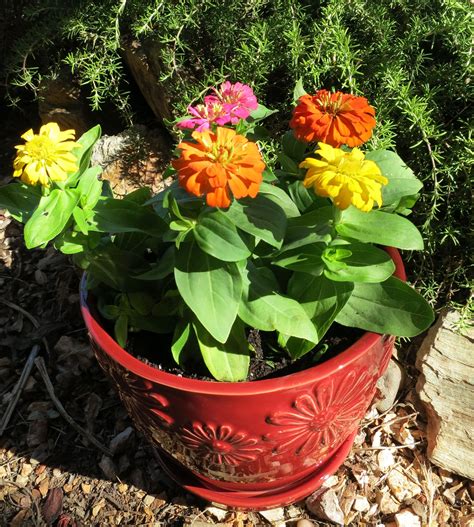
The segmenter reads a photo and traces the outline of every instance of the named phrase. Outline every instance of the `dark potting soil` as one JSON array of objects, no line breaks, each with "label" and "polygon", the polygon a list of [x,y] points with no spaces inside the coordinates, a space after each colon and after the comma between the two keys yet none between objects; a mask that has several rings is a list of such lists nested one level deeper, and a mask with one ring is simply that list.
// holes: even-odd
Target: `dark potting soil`
[{"label": "dark potting soil", "polygon": [[[333,324],[323,340],[316,348],[299,359],[293,361],[279,346],[273,333],[264,332],[254,329],[248,330],[247,339],[253,351],[250,362],[248,381],[276,378],[301,371],[326,361],[342,352],[362,336],[364,331],[357,329]],[[130,354],[147,364],[169,373],[188,378],[218,382],[210,376],[203,362],[198,360],[185,371],[178,366],[174,361],[169,350],[171,346],[171,335],[160,335],[143,331],[129,335],[127,350]],[[196,353],[197,360],[201,354]]]}]

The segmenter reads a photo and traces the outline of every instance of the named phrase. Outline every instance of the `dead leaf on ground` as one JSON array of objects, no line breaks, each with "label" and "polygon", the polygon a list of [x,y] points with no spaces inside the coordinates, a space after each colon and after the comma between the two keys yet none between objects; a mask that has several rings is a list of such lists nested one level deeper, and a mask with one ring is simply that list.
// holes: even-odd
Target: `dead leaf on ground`
[{"label": "dead leaf on ground", "polygon": [[58,518],[62,511],[63,503],[63,493],[62,489],[58,488],[52,488],[49,492],[45,502],[41,507],[41,511],[43,518],[46,523],[51,524]]}]

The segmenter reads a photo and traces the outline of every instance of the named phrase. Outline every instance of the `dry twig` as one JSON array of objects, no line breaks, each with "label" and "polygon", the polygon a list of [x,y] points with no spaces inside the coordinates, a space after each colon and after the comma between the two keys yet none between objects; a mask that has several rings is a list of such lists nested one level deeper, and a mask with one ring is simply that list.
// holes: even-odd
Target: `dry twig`
[{"label": "dry twig", "polygon": [[393,445],[389,446],[369,447],[353,448],[352,451],[355,452],[361,452],[365,451],[378,450],[395,449],[395,450],[407,448],[413,449],[414,446],[420,444],[424,441],[417,441],[408,445]]},{"label": "dry twig", "polygon": [[11,417],[20,397],[24,387],[29,377],[39,350],[40,349],[38,345],[34,345],[30,352],[30,353],[22,371],[21,375],[12,393],[12,397],[8,405],[0,425],[0,437],[2,436],[8,425]]},{"label": "dry twig", "polygon": [[0,486],[5,486],[9,485],[15,487],[22,493],[27,494],[35,508],[37,516],[36,519],[36,526],[42,524],[41,519],[41,514],[38,503],[29,489],[20,485],[16,482],[2,479],[0,479]]},{"label": "dry twig", "polygon": [[[0,298],[0,302],[9,307],[21,313],[28,318],[33,325],[37,329],[41,327],[37,319],[22,307],[16,304],[5,299]],[[42,341],[44,346],[48,354],[50,354],[49,346],[46,339],[43,336]]]},{"label": "dry twig", "polygon": [[57,410],[68,423],[80,434],[86,438],[86,439],[107,456],[112,457],[113,455],[112,451],[100,443],[93,435],[76,423],[73,419],[67,412],[55,394],[54,388],[47,372],[46,366],[42,357],[38,357],[35,361],[35,364],[44,382],[49,395]]}]

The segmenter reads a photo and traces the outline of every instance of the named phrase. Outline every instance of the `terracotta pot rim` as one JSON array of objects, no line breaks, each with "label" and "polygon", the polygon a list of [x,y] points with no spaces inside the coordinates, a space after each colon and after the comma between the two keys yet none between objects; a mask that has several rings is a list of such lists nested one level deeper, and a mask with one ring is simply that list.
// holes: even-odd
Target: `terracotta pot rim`
[{"label": "terracotta pot rim", "polygon": [[[378,341],[386,337],[377,333],[367,332],[343,352],[321,364],[316,365],[303,371],[276,378],[236,383],[191,379],[165,372],[155,367],[146,364],[133,356],[126,351],[105,331],[92,314],[87,303],[87,293],[84,275],[81,281],[80,296],[81,311],[88,331],[93,340],[97,342],[108,355],[125,368],[137,375],[159,384],[189,392],[195,392],[203,394],[228,396],[245,395],[276,392],[285,386],[297,387],[305,384],[310,380],[320,380],[345,367],[356,360]],[[402,280],[406,279],[403,263],[398,251],[393,248],[386,248],[396,265],[395,275]]]}]

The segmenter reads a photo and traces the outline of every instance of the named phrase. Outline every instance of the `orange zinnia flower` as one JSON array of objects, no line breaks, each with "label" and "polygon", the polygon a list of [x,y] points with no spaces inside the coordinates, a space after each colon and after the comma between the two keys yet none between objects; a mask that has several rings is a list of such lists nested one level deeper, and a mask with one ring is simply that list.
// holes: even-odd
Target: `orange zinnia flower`
[{"label": "orange zinnia flower", "polygon": [[376,123],[374,116],[375,111],[365,98],[339,92],[331,93],[326,90],[320,90],[314,95],[306,94],[300,97],[297,105],[294,110],[290,125],[297,139],[308,142],[322,142],[337,148],[344,144],[350,147],[359,146],[368,140]]},{"label": "orange zinnia flower", "polygon": [[228,208],[231,202],[230,191],[237,199],[249,196],[254,198],[258,193],[265,165],[256,144],[247,140],[244,136],[237,134],[234,130],[222,127],[217,127],[216,132],[207,131],[199,132],[193,132],[192,136],[196,143],[185,141],[180,143],[178,147],[181,151],[180,157],[172,162],[172,166],[178,171],[179,184],[189,192],[197,196],[205,195],[207,204],[213,207]]}]

